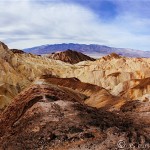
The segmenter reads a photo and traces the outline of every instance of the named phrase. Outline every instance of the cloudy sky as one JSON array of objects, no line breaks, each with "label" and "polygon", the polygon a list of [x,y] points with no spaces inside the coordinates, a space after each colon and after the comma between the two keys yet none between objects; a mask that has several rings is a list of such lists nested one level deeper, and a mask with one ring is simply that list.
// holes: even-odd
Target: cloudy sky
[{"label": "cloudy sky", "polygon": [[47,44],[60,43],[78,43],[95,44],[106,45],[116,47],[121,47],[137,49],[146,50],[150,50],[150,0],[0,0],[0,40],[4,42],[12,48],[24,48],[31,47],[39,45]]}]

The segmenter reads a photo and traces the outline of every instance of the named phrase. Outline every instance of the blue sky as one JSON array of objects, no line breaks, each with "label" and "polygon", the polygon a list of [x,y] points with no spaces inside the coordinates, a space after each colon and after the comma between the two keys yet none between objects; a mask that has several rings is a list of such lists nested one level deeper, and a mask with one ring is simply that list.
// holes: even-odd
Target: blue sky
[{"label": "blue sky", "polygon": [[12,48],[21,48],[19,49],[41,45],[45,44],[64,43],[76,43],[95,44],[106,45],[116,47],[121,47],[137,49],[146,50],[150,50],[150,0],[21,0],[0,0],[0,33],[1,37],[0,40],[6,43]]}]

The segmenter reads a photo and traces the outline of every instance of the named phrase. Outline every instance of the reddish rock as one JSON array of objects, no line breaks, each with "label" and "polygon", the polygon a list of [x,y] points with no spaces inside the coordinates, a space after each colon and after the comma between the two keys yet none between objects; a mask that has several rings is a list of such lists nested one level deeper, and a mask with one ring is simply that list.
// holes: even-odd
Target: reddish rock
[{"label": "reddish rock", "polygon": [[0,119],[0,126],[1,124],[0,133],[0,149],[19,150],[26,149],[31,150],[36,149],[40,150],[41,149],[48,150],[52,149],[57,150],[61,149],[64,150],[71,149],[69,150],[80,149],[102,149],[106,150],[110,148],[113,149],[117,148],[117,144],[119,140],[124,139],[131,144],[135,144],[139,140],[139,136],[140,137],[145,140],[145,144],[149,139],[142,134],[142,127],[137,131],[138,126],[137,126],[130,120],[119,115],[105,111],[104,109],[100,110],[86,106],[82,102],[84,95],[78,93],[74,91],[67,88],[59,87],[55,85],[43,83],[44,84],[32,85],[27,89],[22,92],[14,99],[12,104],[1,114]]},{"label": "reddish rock", "polygon": [[56,60],[60,60],[68,63],[75,64],[82,61],[93,61],[97,60],[86,55],[76,51],[70,50],[66,50],[68,51],[60,52],[53,53],[49,55],[48,54],[48,58],[54,59]]}]

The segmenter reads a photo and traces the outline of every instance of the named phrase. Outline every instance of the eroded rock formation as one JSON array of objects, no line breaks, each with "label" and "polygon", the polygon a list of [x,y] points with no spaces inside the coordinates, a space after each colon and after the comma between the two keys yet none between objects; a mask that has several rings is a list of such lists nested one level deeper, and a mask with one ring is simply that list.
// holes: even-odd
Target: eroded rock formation
[{"label": "eroded rock formation", "polygon": [[86,55],[76,51],[71,50],[67,50],[67,51],[60,52],[56,52],[45,56],[47,56],[47,57],[52,59],[59,60],[63,61],[67,63],[75,64],[82,61],[93,61],[97,60]]},{"label": "eroded rock formation", "polygon": [[[9,149],[11,150],[16,149],[20,150],[25,149],[31,150],[36,149],[40,150],[41,149],[49,150],[50,149],[62,149],[67,150],[80,149],[78,150],[87,149],[94,149],[92,150],[102,149],[104,150],[117,148],[117,144],[120,139],[125,140],[126,143],[134,145],[136,149],[137,147],[136,145],[139,141],[145,144],[150,140],[143,130],[143,125],[142,127],[131,120],[123,116],[108,112],[105,110],[100,110],[86,106],[82,102],[85,96],[76,92],[63,87],[59,87],[55,85],[42,82],[40,83],[35,83],[28,88],[23,91],[14,99],[12,104],[1,114],[0,121],[1,128],[0,129],[0,149]],[[124,111],[128,111],[123,108],[122,109]]]},{"label": "eroded rock formation", "polygon": [[[3,86],[7,84],[14,86],[15,90],[17,88],[18,93],[38,78],[43,75],[52,75],[63,78],[68,78],[73,77],[77,78],[82,82],[89,83],[94,85],[98,85],[99,87],[103,87],[102,93],[100,99],[96,95],[97,100],[93,103],[93,102],[89,100],[90,105],[95,107],[103,107],[102,102],[101,104],[103,98],[104,100],[106,96],[110,98],[110,94],[116,97],[120,97],[124,104],[124,99],[130,100],[139,99],[144,99],[144,97],[149,98],[149,82],[148,78],[150,77],[150,59],[146,58],[130,58],[122,57],[116,54],[111,54],[100,59],[95,61],[83,61],[73,65],[68,63],[63,62],[59,60],[50,59],[44,56],[39,56],[31,54],[25,53],[14,53],[10,50],[8,48],[5,44],[1,43],[0,50],[0,64],[1,74],[0,81]],[[8,101],[11,101],[11,97],[6,95],[6,91],[3,95],[1,92],[2,98],[1,103],[3,108],[4,104],[9,105]],[[144,87],[139,86],[144,79],[148,81],[145,82],[147,83]],[[4,98],[9,99],[4,102]],[[137,88],[138,85],[140,88]]]},{"label": "eroded rock formation", "polygon": [[134,149],[139,150],[141,149],[140,144],[143,146],[150,144],[150,121],[149,117],[150,109],[150,59],[146,58],[130,58],[122,57],[114,53],[104,57],[95,61],[83,61],[76,64],[71,64],[63,62],[59,60],[50,59],[45,56],[39,56],[18,51],[10,50],[4,43],[0,43],[0,112],[0,149],[5,150],[20,150],[27,149],[48,150],[52,149],[57,150],[81,150],[86,149],[99,150],[118,149],[118,141],[123,140],[127,147],[131,145]]}]

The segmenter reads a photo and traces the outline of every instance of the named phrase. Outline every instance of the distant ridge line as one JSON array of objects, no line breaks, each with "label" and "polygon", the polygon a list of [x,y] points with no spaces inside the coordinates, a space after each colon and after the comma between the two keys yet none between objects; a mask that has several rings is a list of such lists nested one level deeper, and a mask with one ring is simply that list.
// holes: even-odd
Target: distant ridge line
[{"label": "distant ridge line", "polygon": [[122,56],[131,57],[144,57],[149,58],[150,56],[150,51],[134,50],[135,49],[125,48],[116,48],[103,45],[93,44],[80,44],[68,43],[63,43],[61,44],[50,44],[28,48],[24,49],[25,52],[27,52],[40,55],[43,54],[50,54],[54,52],[61,51],[65,51],[69,49],[80,52],[84,54],[88,55],[92,57],[95,56],[99,57],[113,53],[115,53]]}]

